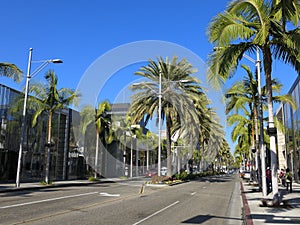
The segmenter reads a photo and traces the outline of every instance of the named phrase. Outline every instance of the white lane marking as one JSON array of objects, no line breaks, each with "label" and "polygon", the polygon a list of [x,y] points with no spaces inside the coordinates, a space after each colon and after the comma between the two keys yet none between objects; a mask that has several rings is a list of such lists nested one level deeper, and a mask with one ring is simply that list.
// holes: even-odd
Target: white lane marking
[{"label": "white lane marking", "polygon": [[177,204],[178,203],[180,202],[178,201],[177,201],[173,203],[158,211],[156,211],[156,212],[141,220],[133,224],[134,225],[135,225],[139,224],[148,219],[154,216],[167,209]]},{"label": "white lane marking", "polygon": [[22,206],[34,204],[45,202],[53,201],[63,199],[77,197],[89,195],[96,194],[99,192],[88,192],[90,193],[86,193],[74,195],[60,197],[49,199],[47,199],[35,201],[23,203],[11,205],[5,206],[0,207],[0,209],[10,208]]},{"label": "white lane marking", "polygon": [[193,195],[194,195],[198,192],[194,192],[192,193],[190,194]]},{"label": "white lane marking", "polygon": [[114,197],[118,197],[121,195],[119,194],[112,194],[104,193],[100,193],[101,196]]}]

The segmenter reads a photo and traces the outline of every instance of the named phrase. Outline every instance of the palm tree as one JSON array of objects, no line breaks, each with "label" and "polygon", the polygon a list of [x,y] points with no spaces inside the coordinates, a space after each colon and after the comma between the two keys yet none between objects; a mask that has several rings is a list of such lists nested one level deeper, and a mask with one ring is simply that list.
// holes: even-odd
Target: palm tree
[{"label": "palm tree", "polygon": [[231,134],[232,141],[237,142],[237,145],[236,150],[240,151],[242,155],[244,165],[246,161],[248,161],[250,154],[251,140],[251,134],[252,120],[250,117],[250,113],[245,111],[245,115],[237,114],[233,114],[229,116],[228,115],[227,121],[229,125],[229,126],[234,125],[236,125],[235,126]]},{"label": "palm tree", "polygon": [[222,144],[218,152],[218,157],[220,161],[220,163],[219,161],[221,169],[224,173],[223,168],[225,165],[226,169],[227,170],[228,170],[229,162],[228,162],[230,158],[231,154],[230,153],[230,148],[226,140],[224,139],[222,139]]},{"label": "palm tree", "polygon": [[[134,139],[135,137],[136,141],[142,136],[142,133],[140,125],[138,125],[135,123],[130,115],[130,113],[128,113],[125,120],[127,127],[127,131],[129,132],[130,136],[130,175],[129,175],[131,179],[133,176],[133,149]],[[136,149],[136,176],[138,176],[138,167],[137,163],[138,157],[138,147]],[[138,146],[139,145],[137,143],[136,146]]]},{"label": "palm tree", "polygon": [[[92,124],[95,123],[95,111],[94,107],[87,105],[80,110],[80,116],[79,133],[83,135],[82,139],[83,141],[82,146],[83,144],[84,152],[84,156],[86,163],[87,167],[87,171],[90,171],[90,157],[90,152],[88,147],[87,146],[89,142],[87,140],[89,136],[90,135],[85,135],[87,134],[88,127]],[[90,136],[94,137],[94,135],[92,135]],[[97,133],[96,136],[97,138]],[[94,172],[95,174],[95,169]]]},{"label": "palm tree", "polygon": [[[81,112],[82,122],[82,132],[86,134],[86,130],[89,125],[94,123],[95,125],[96,141],[95,153],[94,174],[94,178],[97,178],[98,173],[102,174],[103,172],[101,168],[100,172],[98,168],[99,154],[99,140],[101,140],[102,144],[102,146],[107,147],[106,144],[111,141],[108,140],[108,139],[110,131],[111,117],[108,113],[111,109],[111,104],[106,100],[104,100],[104,101],[98,104],[98,108],[94,109],[93,107],[89,106],[84,107]],[[101,162],[103,161],[101,157]],[[103,167],[102,164],[101,167]]]},{"label": "palm tree", "polygon": [[[156,137],[152,132],[148,131],[145,136],[145,139],[144,139],[146,147],[146,169],[149,170],[149,166],[151,162],[151,165],[153,164],[153,160],[154,152],[153,150],[156,146],[157,148],[157,142]],[[152,153],[151,161],[150,160],[150,148]]]},{"label": "palm tree", "polygon": [[3,76],[11,78],[16,82],[19,82],[22,74],[23,72],[14,64],[4,62],[0,62],[0,75]]},{"label": "palm tree", "polygon": [[[107,101],[106,100],[100,103],[99,103],[98,107],[95,111],[95,115],[96,131],[98,134],[96,138],[96,147],[95,166],[95,170],[97,170],[98,162],[98,156],[99,150],[98,152],[99,146],[99,136],[100,136],[101,141],[106,150],[106,151],[102,152],[105,162],[107,161],[108,146],[112,141],[112,136],[110,127],[111,125],[111,115],[107,113],[111,110],[111,104]],[[102,164],[102,168],[105,170],[101,172],[104,172],[106,175],[106,170],[107,166]],[[101,159],[101,162],[103,162],[103,159]]]},{"label": "palm tree", "polygon": [[191,113],[194,109],[194,104],[193,100],[204,94],[199,81],[190,75],[197,71],[191,67],[193,66],[184,59],[178,62],[177,61],[178,58],[174,56],[170,62],[168,58],[164,60],[160,57],[157,62],[150,60],[147,66],[143,66],[135,74],[150,80],[150,82],[142,82],[138,85],[135,85],[131,87],[133,91],[138,90],[140,91],[133,96],[133,101],[130,110],[130,115],[132,115],[133,122],[137,123],[138,122],[145,118],[145,123],[146,125],[149,121],[159,109],[159,88],[160,78],[161,76],[162,96],[161,113],[163,121],[166,120],[166,132],[167,154],[167,160],[168,176],[171,176],[171,137],[175,130],[170,131],[175,122],[183,121],[186,112]]},{"label": "palm tree", "polygon": [[[251,132],[251,149],[257,149],[256,154],[256,164],[258,168],[259,180],[259,184],[262,189],[262,183],[260,178],[262,174],[259,153],[259,126],[258,122],[259,102],[258,85],[257,74],[254,76],[249,67],[245,65],[240,66],[245,70],[246,74],[247,74],[242,81],[239,81],[233,84],[232,87],[227,90],[225,95],[226,99],[226,115],[233,111],[238,112],[241,108],[243,112],[243,110],[247,110],[246,107],[248,107],[250,114],[250,118],[252,121],[250,132]],[[281,95],[277,96],[273,96],[273,102],[283,102],[291,104],[293,106],[294,104],[290,95]],[[278,94],[282,88],[282,84],[276,79],[272,79],[272,89]],[[266,103],[266,89],[265,85],[262,89],[262,111]],[[253,157],[250,157],[250,160],[253,161]],[[250,156],[252,155],[250,151]],[[251,166],[251,171],[253,168]]]},{"label": "palm tree", "polygon": [[[258,85],[257,76],[254,76],[249,67],[245,65],[240,66],[245,70],[247,74],[242,81],[235,82],[225,93],[226,101],[226,115],[233,111],[237,112],[237,111],[241,109],[245,110],[248,105],[249,110],[250,108],[251,116],[255,129],[254,128],[252,132],[252,137],[254,136],[254,130],[256,135],[256,142],[258,142],[258,122],[257,124],[258,116],[258,108],[259,104],[258,93]],[[289,103],[293,108],[295,105],[290,94],[282,95],[273,96],[273,101],[276,102]],[[272,79],[272,88],[273,92],[280,93],[282,88],[282,84],[276,79]],[[265,85],[262,89],[262,98],[263,108],[265,108],[264,105],[267,105],[267,97],[266,88]],[[254,139],[252,138],[252,143],[254,146]]]},{"label": "palm tree", "polygon": [[275,0],[271,1],[255,0],[233,0],[228,6],[225,12],[217,15],[210,24],[208,32],[210,41],[215,44],[217,50],[209,56],[209,79],[222,82],[231,77],[236,69],[237,65],[242,58],[245,52],[254,53],[257,48],[262,52],[263,60],[263,68],[266,79],[266,84],[268,108],[268,120],[269,128],[272,171],[272,182],[274,203],[278,205],[277,160],[275,138],[276,131],[274,126],[272,94],[272,63],[274,59],[278,59],[290,64],[295,68],[298,73],[300,72],[300,61],[299,56],[300,42],[299,44],[300,33],[300,29],[287,30],[286,22],[290,22],[297,27],[300,16],[299,12],[300,6],[300,2],[295,0],[289,1]]},{"label": "palm tree", "polygon": [[30,102],[29,106],[34,108],[35,111],[33,117],[32,122],[32,126],[35,126],[37,123],[37,119],[44,113],[48,113],[47,134],[47,138],[46,142],[47,152],[46,168],[45,181],[48,185],[49,181],[50,159],[50,149],[53,144],[51,141],[52,125],[52,119],[54,112],[65,108],[71,104],[76,104],[79,94],[71,89],[65,88],[57,89],[58,78],[54,72],[50,70],[46,73],[45,77],[47,81],[46,85],[35,84],[31,85],[30,92],[36,97],[30,98]]}]

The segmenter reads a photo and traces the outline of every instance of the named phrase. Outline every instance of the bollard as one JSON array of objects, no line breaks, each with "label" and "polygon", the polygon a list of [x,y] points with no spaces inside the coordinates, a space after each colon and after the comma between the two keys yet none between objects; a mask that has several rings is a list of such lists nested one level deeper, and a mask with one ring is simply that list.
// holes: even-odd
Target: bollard
[{"label": "bollard", "polygon": [[144,192],[145,187],[144,184],[142,184],[140,192],[140,194],[143,194]]},{"label": "bollard", "polygon": [[286,190],[288,191],[290,188],[290,193],[292,193],[292,181],[287,180],[286,183]]}]

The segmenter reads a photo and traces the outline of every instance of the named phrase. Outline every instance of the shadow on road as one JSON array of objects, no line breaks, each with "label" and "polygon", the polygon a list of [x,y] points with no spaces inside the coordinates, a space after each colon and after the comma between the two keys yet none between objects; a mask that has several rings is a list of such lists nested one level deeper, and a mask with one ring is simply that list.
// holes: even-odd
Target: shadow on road
[{"label": "shadow on road", "polygon": [[[0,196],[8,197],[21,196],[25,197],[28,196],[28,197],[33,193],[47,193],[60,191],[68,191],[75,190],[75,188],[72,189],[70,186],[66,185],[54,186],[56,185],[48,185],[50,186],[41,187],[37,187],[22,189],[19,190],[17,189],[11,191],[0,193]],[[95,187],[99,186],[104,187],[108,187],[112,186],[108,183],[96,183],[94,184],[74,184],[73,186],[85,188],[93,186]],[[70,187],[68,188],[66,190],[66,187]]]},{"label": "shadow on road", "polygon": [[215,176],[205,177],[201,177],[198,179],[197,179],[193,181],[205,182],[218,183],[225,182],[229,182],[233,179],[235,178],[229,175],[224,175],[222,176]]},{"label": "shadow on road", "polygon": [[[216,218],[229,220],[242,221],[241,219],[237,218],[223,217],[211,215],[200,215],[196,216],[184,221],[182,221],[182,223],[193,224],[200,224],[205,222],[213,218]],[[225,222],[224,224],[226,224]]]}]

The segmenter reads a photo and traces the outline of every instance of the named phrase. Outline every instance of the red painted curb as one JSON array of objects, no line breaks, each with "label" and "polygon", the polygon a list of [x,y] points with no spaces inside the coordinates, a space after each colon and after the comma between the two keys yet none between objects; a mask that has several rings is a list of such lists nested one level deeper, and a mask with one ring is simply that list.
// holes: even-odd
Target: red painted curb
[{"label": "red painted curb", "polygon": [[244,187],[242,181],[240,181],[241,189],[242,200],[244,208],[245,214],[246,224],[248,225],[252,225],[254,224],[252,218],[250,208],[248,204],[248,202],[246,196],[244,192]]}]

